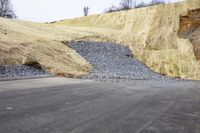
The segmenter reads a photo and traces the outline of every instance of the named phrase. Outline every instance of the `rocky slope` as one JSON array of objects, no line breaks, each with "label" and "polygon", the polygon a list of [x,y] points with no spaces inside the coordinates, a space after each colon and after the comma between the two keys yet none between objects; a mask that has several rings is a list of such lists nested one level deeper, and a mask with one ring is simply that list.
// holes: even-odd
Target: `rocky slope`
[{"label": "rocky slope", "polygon": [[0,64],[39,64],[42,68],[58,75],[67,76],[80,76],[87,73],[91,68],[88,62],[73,50],[65,46],[62,42],[66,44],[70,41],[75,40],[86,40],[106,42],[110,42],[127,45],[132,51],[135,57],[155,71],[173,77],[179,77],[187,79],[200,79],[199,32],[199,18],[200,0],[189,0],[184,2],[155,6],[132,10],[92,16],[60,21],[54,23],[44,24],[28,22],[16,20],[11,20],[0,18]]},{"label": "rocky slope", "polygon": [[53,25],[64,25],[78,28],[79,26],[82,31],[86,31],[92,33],[92,35],[83,36],[83,37],[78,39],[87,40],[110,41],[113,42],[128,45],[137,59],[138,59],[147,65],[156,72],[168,75],[168,76],[185,78],[186,79],[200,79],[200,46],[199,42],[200,30],[199,31],[200,23],[199,17],[200,15],[200,0],[189,0],[184,2],[156,6],[139,9],[132,10],[106,14],[102,15],[97,15],[86,17],[69,20],[65,20],[57,22]]},{"label": "rocky slope", "polygon": [[89,42],[71,42],[69,46],[69,47],[74,49],[83,57],[90,63],[93,65],[93,69],[90,72],[90,73],[82,77],[84,79],[88,79],[100,81],[110,80],[113,81],[118,81],[137,80],[146,80],[167,81],[176,81],[178,80],[174,78],[170,78],[157,73],[151,70],[145,65],[133,57],[132,53],[128,47],[122,45],[109,43]]}]

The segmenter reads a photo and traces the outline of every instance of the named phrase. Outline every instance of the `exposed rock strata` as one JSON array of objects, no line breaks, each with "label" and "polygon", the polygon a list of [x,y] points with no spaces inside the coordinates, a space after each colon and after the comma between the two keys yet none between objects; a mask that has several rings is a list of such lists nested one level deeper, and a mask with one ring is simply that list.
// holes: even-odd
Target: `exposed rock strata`
[{"label": "exposed rock strata", "polygon": [[185,39],[189,39],[193,45],[194,49],[194,53],[197,60],[200,60],[200,9],[197,9],[189,11],[187,15],[181,16],[180,17],[180,26],[178,34],[179,36]]},{"label": "exposed rock strata", "polygon": [[[70,78],[72,75],[79,76],[87,73],[91,67],[86,61],[73,50],[65,46],[61,41],[84,40],[107,42],[111,42],[128,45],[132,51],[135,57],[155,71],[159,73],[174,77],[179,77],[187,79],[200,79],[199,32],[199,18],[200,0],[189,0],[184,2],[161,5],[126,11],[91,16],[61,21],[49,24],[34,23],[16,20],[11,20],[0,18],[0,64],[24,64],[28,62],[38,62],[42,68],[59,75],[64,76],[69,75]],[[192,26],[190,26],[183,28],[186,23]]]},{"label": "exposed rock strata", "polygon": [[[132,10],[106,14],[102,15],[94,15],[92,16],[56,22],[55,25],[63,25],[71,27],[79,27],[83,31],[87,31],[93,34],[83,36],[76,39],[89,40],[106,41],[110,41],[115,43],[124,44],[128,45],[137,59],[149,66],[150,68],[159,73],[165,74],[169,76],[182,78],[189,79],[200,79],[199,42],[199,18],[200,0],[189,0],[184,2],[161,5]],[[184,30],[183,23],[192,23],[192,25],[188,27]]]}]

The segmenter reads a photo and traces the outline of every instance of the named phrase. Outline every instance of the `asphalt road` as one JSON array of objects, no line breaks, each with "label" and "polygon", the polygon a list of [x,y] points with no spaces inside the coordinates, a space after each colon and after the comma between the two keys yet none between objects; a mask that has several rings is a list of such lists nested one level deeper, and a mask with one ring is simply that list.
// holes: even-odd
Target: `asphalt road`
[{"label": "asphalt road", "polygon": [[200,133],[200,82],[184,81],[169,82],[157,81],[140,81],[120,82],[116,83],[112,82],[98,82],[83,80],[78,80],[58,78],[47,78],[43,79],[34,79],[11,81],[0,81],[0,133]]}]

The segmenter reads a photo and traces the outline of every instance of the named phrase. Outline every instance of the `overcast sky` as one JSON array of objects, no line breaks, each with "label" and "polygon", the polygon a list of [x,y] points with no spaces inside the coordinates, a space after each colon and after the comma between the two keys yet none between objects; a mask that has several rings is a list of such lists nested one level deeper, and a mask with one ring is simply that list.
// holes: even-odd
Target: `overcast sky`
[{"label": "overcast sky", "polygon": [[[11,0],[11,2],[18,18],[20,19],[32,21],[41,22],[46,22],[58,20],[83,16],[83,10],[82,10],[84,6],[89,6],[90,8],[90,14],[102,13],[104,10],[112,5],[114,5],[118,6],[120,2],[120,0]],[[150,1],[148,0],[142,0],[145,1]],[[177,1],[175,0],[169,0],[172,1]]]}]

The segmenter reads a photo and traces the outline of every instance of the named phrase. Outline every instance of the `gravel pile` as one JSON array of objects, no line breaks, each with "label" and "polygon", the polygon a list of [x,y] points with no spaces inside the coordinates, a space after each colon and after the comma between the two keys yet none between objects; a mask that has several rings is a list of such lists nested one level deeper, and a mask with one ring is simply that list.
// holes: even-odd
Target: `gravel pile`
[{"label": "gravel pile", "polygon": [[129,48],[125,46],[108,43],[87,42],[71,42],[69,46],[70,47],[75,50],[83,57],[94,66],[93,70],[87,75],[83,77],[84,79],[105,80],[172,80],[172,79],[159,74],[151,70],[145,65],[138,61],[138,60],[134,59]]},{"label": "gravel pile", "polygon": [[23,65],[0,65],[0,78],[10,78],[25,77],[35,77],[48,76],[52,76],[51,74],[46,72],[43,70],[34,68],[29,66]]}]

